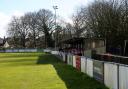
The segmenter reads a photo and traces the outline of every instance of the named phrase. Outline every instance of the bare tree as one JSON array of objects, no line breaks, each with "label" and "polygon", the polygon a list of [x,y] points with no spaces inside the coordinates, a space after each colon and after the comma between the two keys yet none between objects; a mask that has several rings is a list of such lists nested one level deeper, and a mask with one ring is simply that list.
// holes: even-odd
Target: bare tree
[{"label": "bare tree", "polygon": [[46,45],[49,47],[53,47],[54,46],[53,42],[54,44],[52,37],[53,29],[54,25],[54,21],[53,17],[54,17],[51,11],[43,9],[41,11],[40,9],[37,13],[37,21],[38,29],[41,30],[39,31],[44,33]]},{"label": "bare tree", "polygon": [[36,46],[37,42],[36,39],[39,38],[39,31],[37,25],[38,27],[37,22],[36,12],[32,12],[34,13],[30,12],[28,13],[27,13],[23,16],[28,19],[26,19],[27,21],[27,22],[29,29],[29,34],[28,39],[29,37],[29,43],[34,45],[31,46],[35,48],[37,45]]},{"label": "bare tree", "polygon": [[11,42],[10,40],[11,44],[13,44],[14,47],[21,47],[21,43],[20,38],[21,35],[19,34],[20,24],[20,19],[16,17],[13,17],[11,22],[9,23],[8,28],[8,34],[10,39],[11,37]]},{"label": "bare tree", "polygon": [[[38,42],[39,42],[42,44],[40,45],[44,44],[47,46],[45,47],[52,47],[54,46],[54,42],[52,36],[53,31],[54,33],[54,17],[51,11],[43,9],[42,9],[37,12],[29,12],[19,18],[13,18],[13,19],[8,26],[9,27],[8,31],[9,35],[10,36],[14,38],[16,37],[19,38],[20,44],[25,48],[27,43],[28,47],[37,47]],[[45,43],[43,41],[45,37]],[[30,45],[30,46],[28,45],[29,43]],[[42,40],[40,39],[42,38]],[[42,41],[43,43],[41,43]],[[31,45],[32,44],[34,45]]]},{"label": "bare tree", "polygon": [[119,0],[96,0],[95,2],[91,4],[82,11],[85,13],[82,13],[88,16],[84,16],[88,18],[86,18],[86,22],[85,26],[87,30],[87,31],[91,36],[96,37],[105,38],[107,41],[107,45],[112,45],[114,47],[118,46],[119,45],[120,45],[122,49],[124,44],[123,44],[125,39],[128,39],[127,35],[128,31],[128,21],[127,23],[128,19],[128,3],[127,5],[128,1],[126,0],[121,0],[123,1]]},{"label": "bare tree", "polygon": [[87,15],[86,12],[87,12],[85,7],[80,7],[82,8],[78,8],[78,11],[77,9],[76,14],[75,12],[73,16],[72,17],[73,25],[74,29],[74,33],[76,34],[73,34],[77,37],[80,37],[82,33],[86,31],[87,29],[86,30],[86,25],[87,21],[86,23],[87,19]]}]

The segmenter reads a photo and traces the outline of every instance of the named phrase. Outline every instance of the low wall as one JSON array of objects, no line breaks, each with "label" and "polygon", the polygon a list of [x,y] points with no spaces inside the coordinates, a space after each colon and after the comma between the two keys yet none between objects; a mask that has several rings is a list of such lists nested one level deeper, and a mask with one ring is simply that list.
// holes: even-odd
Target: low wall
[{"label": "low wall", "polygon": [[117,80],[118,76],[118,71],[117,73],[118,69],[118,68],[116,64],[106,63],[104,65],[104,81],[105,85],[109,87],[111,89],[118,89],[118,78]]},{"label": "low wall", "polygon": [[[104,84],[111,89],[128,89],[128,65],[124,64],[116,63],[110,60],[109,57],[105,57],[106,59],[102,56],[97,55],[98,60],[93,58],[94,59],[83,56],[78,56],[74,55],[61,52],[60,54],[59,54],[64,62],[72,66],[78,70],[84,73],[85,73],[91,77],[95,78],[95,79]],[[115,61],[117,57],[118,59],[116,60],[121,60],[125,58],[126,59],[127,57],[116,56],[115,59]],[[108,61],[105,61],[103,60],[107,60]],[[61,56],[62,54],[64,56]],[[67,60],[67,62],[64,61]]]},{"label": "low wall", "polygon": [[91,77],[93,77],[93,60],[89,58],[87,58],[87,72],[86,73]]},{"label": "low wall", "polygon": [[104,82],[104,62],[96,60],[93,60],[93,76],[94,78],[102,83]]},{"label": "low wall", "polygon": [[43,49],[6,49],[4,50],[0,50],[0,52],[12,53],[21,52],[43,52]]},{"label": "low wall", "polygon": [[81,58],[81,72],[86,73],[87,69],[87,61],[85,57],[83,55]]},{"label": "low wall", "polygon": [[120,79],[119,84],[119,89],[128,89],[128,66],[122,65],[120,65],[119,68],[119,81]]}]

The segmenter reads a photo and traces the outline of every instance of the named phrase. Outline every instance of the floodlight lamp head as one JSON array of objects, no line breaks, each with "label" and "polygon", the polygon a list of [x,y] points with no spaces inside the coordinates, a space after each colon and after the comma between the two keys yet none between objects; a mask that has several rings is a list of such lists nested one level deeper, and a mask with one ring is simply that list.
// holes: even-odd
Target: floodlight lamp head
[{"label": "floodlight lamp head", "polygon": [[58,9],[58,6],[53,6],[54,9]]}]

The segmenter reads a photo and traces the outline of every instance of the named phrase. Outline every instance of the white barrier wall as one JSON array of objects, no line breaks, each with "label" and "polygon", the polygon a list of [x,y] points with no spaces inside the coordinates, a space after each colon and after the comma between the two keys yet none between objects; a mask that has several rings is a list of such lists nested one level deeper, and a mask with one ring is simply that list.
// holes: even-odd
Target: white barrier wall
[{"label": "white barrier wall", "polygon": [[93,61],[93,76],[94,78],[102,83],[104,82],[104,63],[102,61],[94,60]]},{"label": "white barrier wall", "polygon": [[49,49],[45,49],[42,51],[47,52],[51,52],[51,50]]},{"label": "white barrier wall", "polygon": [[69,65],[73,65],[73,59],[71,54],[69,54]]},{"label": "white barrier wall", "polygon": [[87,58],[87,74],[91,77],[93,77],[93,60],[89,58]]},{"label": "white barrier wall", "polygon": [[81,57],[81,72],[86,73],[86,67],[87,69],[86,65],[87,67],[86,58],[85,57]]},{"label": "white barrier wall", "polygon": [[18,51],[20,50],[17,49],[13,50],[13,52],[20,52]]},{"label": "white barrier wall", "polygon": [[119,66],[119,89],[128,89],[128,65],[127,67],[125,66]]},{"label": "white barrier wall", "polygon": [[104,81],[105,85],[109,87],[111,89],[118,89],[118,83],[117,76],[118,78],[117,74],[118,72],[117,67],[118,69],[117,64],[104,63]]},{"label": "white barrier wall", "polygon": [[[84,57],[85,56],[81,56],[81,59],[80,64],[81,72],[86,73],[91,77],[94,77],[95,78],[106,85],[108,87],[111,89],[128,89],[128,64],[127,66],[125,65],[113,63],[107,62],[99,61]],[[68,55],[66,53],[62,53],[63,57],[63,61],[65,61],[66,60],[66,56],[64,55],[67,55],[67,63],[70,65],[73,65],[73,67],[77,68],[77,56],[69,54]],[[9,49],[8,51],[10,51]]]},{"label": "white barrier wall", "polygon": [[58,56],[59,56],[61,61],[63,61],[63,52],[58,52]]},{"label": "white barrier wall", "polygon": [[60,53],[57,51],[51,51],[51,55],[52,54],[58,55]]},{"label": "white barrier wall", "polygon": [[[82,56],[81,57],[80,65],[81,71],[81,72],[86,73],[91,77],[94,77],[95,78],[106,85],[108,87],[111,89],[128,89],[128,64],[127,66],[125,65],[113,63],[100,61],[94,60],[93,59]],[[68,55],[66,53],[62,53],[63,61],[65,61],[66,60],[66,56],[64,55],[67,55],[67,63],[70,65],[73,65],[73,67],[77,68],[77,56],[69,54]],[[9,49],[8,51],[10,51]]]},{"label": "white barrier wall", "polygon": [[76,67],[76,58],[73,54],[73,67],[77,68]]},{"label": "white barrier wall", "polygon": [[11,50],[7,50],[9,49],[5,50],[5,52],[14,52]]},{"label": "white barrier wall", "polygon": [[62,54],[63,58],[64,63],[65,61],[65,53]]},{"label": "white barrier wall", "polygon": [[6,49],[5,52],[37,52],[37,49]]},{"label": "white barrier wall", "polygon": [[59,55],[62,59],[63,55],[63,52],[59,52]]},{"label": "white barrier wall", "polygon": [[70,55],[68,53],[67,58],[67,64],[70,65]]}]

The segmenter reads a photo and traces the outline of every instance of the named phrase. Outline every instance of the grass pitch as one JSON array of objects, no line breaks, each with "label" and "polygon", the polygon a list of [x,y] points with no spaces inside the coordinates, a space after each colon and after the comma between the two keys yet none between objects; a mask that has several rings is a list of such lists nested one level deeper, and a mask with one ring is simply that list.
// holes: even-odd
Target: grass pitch
[{"label": "grass pitch", "polygon": [[41,53],[0,53],[0,89],[107,89],[106,87],[95,80],[91,78],[90,78],[85,74],[82,73],[78,71],[72,67],[65,64],[60,61],[54,56],[49,54]]}]

